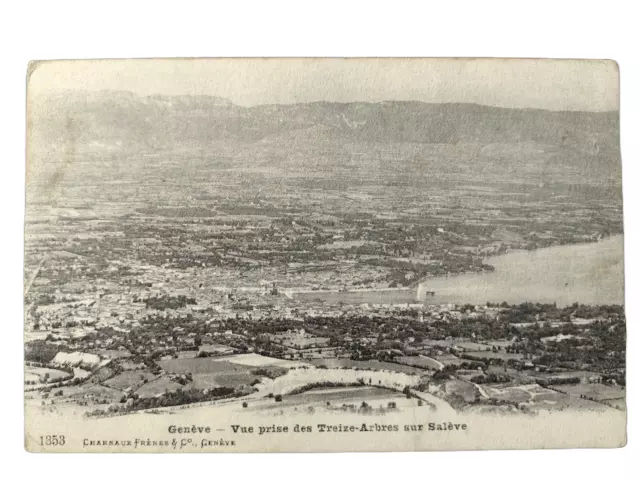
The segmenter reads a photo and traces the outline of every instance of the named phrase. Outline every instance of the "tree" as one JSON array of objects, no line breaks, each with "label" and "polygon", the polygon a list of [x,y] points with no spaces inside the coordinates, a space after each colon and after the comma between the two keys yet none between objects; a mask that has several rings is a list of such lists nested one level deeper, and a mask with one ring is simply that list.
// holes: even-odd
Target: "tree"
[{"label": "tree", "polygon": [[407,398],[411,398],[411,391],[409,386],[405,386],[403,390],[403,392],[406,396]]},{"label": "tree", "polygon": [[278,402],[282,402],[282,395],[280,394],[276,395],[275,396],[275,401]]}]

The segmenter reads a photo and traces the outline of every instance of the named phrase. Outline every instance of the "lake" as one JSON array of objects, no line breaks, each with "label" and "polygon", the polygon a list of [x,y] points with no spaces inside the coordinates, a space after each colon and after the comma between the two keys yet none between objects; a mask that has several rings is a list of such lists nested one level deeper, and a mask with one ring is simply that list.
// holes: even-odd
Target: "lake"
[{"label": "lake", "polygon": [[485,261],[495,267],[494,272],[430,278],[421,283],[424,290],[434,290],[437,295],[423,299],[428,303],[462,303],[481,304],[487,301],[517,303],[527,302],[556,303],[562,307],[576,302],[587,304],[624,304],[624,292],[623,235],[616,235],[598,242],[558,246],[529,251],[516,251],[490,258]]},{"label": "lake", "polygon": [[[420,301],[430,304],[466,303],[479,304],[502,302],[515,303],[532,302],[555,303],[559,306],[565,306],[576,302],[584,304],[624,304],[623,235],[616,235],[598,242],[558,246],[529,251],[513,251],[503,255],[487,258],[484,263],[494,265],[495,271],[484,273],[473,273],[442,277],[435,277],[422,281],[422,290],[433,290],[436,296],[420,297]],[[418,293],[414,290],[387,290],[389,291],[312,292],[293,295],[296,300],[323,301],[330,303],[344,302],[348,304],[371,303],[416,303]]]}]

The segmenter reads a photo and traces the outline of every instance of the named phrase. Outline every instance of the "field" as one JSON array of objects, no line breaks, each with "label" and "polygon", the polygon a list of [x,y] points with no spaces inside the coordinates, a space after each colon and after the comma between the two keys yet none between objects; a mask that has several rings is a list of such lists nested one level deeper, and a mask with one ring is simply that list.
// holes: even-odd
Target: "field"
[{"label": "field", "polygon": [[[446,380],[435,384],[434,386],[448,397],[454,396],[463,398],[468,403],[474,402],[479,396],[478,389],[473,383],[458,379],[453,379],[451,380]],[[430,393],[432,387],[430,385]]]},{"label": "field", "polygon": [[526,405],[529,409],[537,411],[544,410],[557,410],[574,409],[600,411],[605,410],[609,408],[599,403],[564,394],[533,384],[534,385],[511,386],[494,386],[492,387],[484,386],[482,390],[492,398]]},{"label": "field", "polygon": [[132,354],[125,350],[107,350],[104,349],[100,350],[93,350],[88,353],[92,353],[104,358],[110,358],[115,359],[124,358],[132,356]]},{"label": "field", "polygon": [[108,365],[98,369],[87,381],[90,383],[98,384],[103,382],[116,375],[116,370],[112,366]]},{"label": "field", "polygon": [[593,384],[588,383],[586,384],[558,385],[553,388],[570,395],[578,396],[583,395],[588,398],[597,401],[620,399],[625,398],[625,389],[595,383]]},{"label": "field", "polygon": [[[357,408],[364,402],[375,408],[382,406],[386,407],[389,402],[394,402],[399,406],[406,403],[406,397],[398,392],[386,389],[373,387],[339,387],[337,388],[326,388],[310,390],[301,394],[291,395],[284,395],[281,402],[267,403],[262,403],[255,409],[260,410],[270,410],[286,408],[294,408],[295,410],[306,411],[310,408],[339,408],[343,405],[351,405]],[[417,404],[416,399],[410,399],[413,405]]]},{"label": "field", "polygon": [[482,373],[477,370],[471,369],[460,369],[456,371],[456,377],[463,380],[467,381],[471,381],[473,378],[479,376],[477,375],[484,376]]},{"label": "field", "polygon": [[184,387],[183,386],[165,377],[160,377],[155,380],[149,382],[141,386],[135,393],[139,395],[142,398],[151,397],[165,393],[166,390],[172,392]]},{"label": "field", "polygon": [[113,388],[120,390],[125,390],[132,387],[134,389],[143,384],[145,380],[150,381],[156,378],[155,376],[149,372],[141,371],[125,371],[117,375],[104,382],[104,385]]},{"label": "field", "polygon": [[525,355],[518,353],[495,352],[489,351],[477,351],[475,352],[465,352],[464,355],[468,356],[474,359],[480,360],[495,359],[500,359],[506,361],[511,359],[516,360],[522,360]]},{"label": "field", "polygon": [[77,367],[73,368],[74,379],[78,378],[79,379],[84,379],[88,378],[91,374],[91,372]]},{"label": "field", "polygon": [[446,355],[440,355],[432,357],[436,360],[436,361],[441,363],[446,366],[449,365],[453,365],[458,366],[460,365],[465,361],[453,355],[449,354],[444,354]]},{"label": "field", "polygon": [[340,404],[351,401],[359,401],[375,399],[403,398],[403,395],[398,392],[381,388],[369,387],[344,387],[342,388],[325,388],[312,390],[296,395],[285,396],[284,399],[290,403],[299,404],[324,403],[328,402]]},{"label": "field", "polygon": [[547,394],[536,396],[533,400],[533,404],[528,406],[531,409],[537,411],[550,411],[552,410],[557,411],[570,410],[605,411],[610,408],[600,403],[554,392],[554,394]]},{"label": "field", "polygon": [[66,377],[69,375],[67,372],[51,368],[37,367],[30,367],[26,366],[25,369],[25,380],[29,381],[44,382],[44,378],[48,373],[49,377],[49,382],[54,382]]},{"label": "field", "polygon": [[307,365],[305,363],[286,360],[269,357],[253,353],[242,354],[224,357],[218,357],[214,359],[218,361],[230,362],[234,364],[250,367],[258,367],[275,366],[289,368]]},{"label": "field", "polygon": [[121,361],[120,366],[125,370],[138,370],[145,369],[146,367],[144,363],[136,363],[132,361]]},{"label": "field", "polygon": [[339,359],[334,358],[330,359],[317,359],[309,360],[310,363],[316,366],[323,366],[337,368],[346,367],[356,369],[356,368],[370,370],[385,370],[410,374],[424,375],[428,373],[424,369],[416,368],[411,366],[374,360],[363,361],[347,359]]},{"label": "field", "polygon": [[91,387],[73,395],[73,397],[78,398],[82,398],[87,397],[92,398],[95,400],[104,400],[108,402],[116,402],[120,400],[123,396],[123,392],[119,390],[100,385],[93,385]]},{"label": "field", "polygon": [[63,352],[58,352],[51,363],[61,365],[82,366],[86,368],[91,369],[101,363],[101,358],[97,355],[88,353],[78,352],[67,353]]},{"label": "field", "polygon": [[198,352],[193,350],[188,350],[184,351],[177,352],[178,359],[189,358],[196,358]]},{"label": "field", "polygon": [[454,341],[452,340],[439,340],[430,339],[423,341],[423,343],[426,347],[437,347],[445,349],[447,349],[454,346]]},{"label": "field", "polygon": [[482,386],[482,389],[490,398],[504,401],[520,403],[523,402],[527,402],[533,398],[527,387],[532,387],[529,385],[527,386],[502,387],[496,386],[491,387],[489,386]]},{"label": "field", "polygon": [[455,346],[459,349],[470,352],[480,352],[484,351],[491,350],[491,346],[485,344],[481,344],[476,342],[472,342],[466,341],[468,342],[464,342],[456,343]]},{"label": "field", "polygon": [[252,371],[258,368],[278,367],[289,368],[308,365],[300,362],[294,362],[273,358],[251,353],[251,354],[234,355],[223,357],[193,358],[184,358],[161,360],[157,363],[168,373],[183,374],[191,373],[193,378],[192,387],[199,389],[207,389],[219,387],[226,387],[235,388],[245,385],[249,385],[262,377],[253,374]]},{"label": "field", "polygon": [[535,372],[524,370],[519,370],[509,367],[505,369],[503,366],[493,365],[488,365],[485,370],[486,373],[491,373],[499,375],[508,375],[512,380],[512,382],[520,384],[531,384],[536,382],[536,378],[535,378],[530,374]]},{"label": "field", "polygon": [[405,356],[403,357],[396,357],[395,360],[399,363],[424,369],[438,370],[442,368],[443,364],[437,361],[432,358],[424,356]]},{"label": "field", "polygon": [[554,379],[552,380],[563,379],[578,378],[587,380],[596,377],[600,377],[597,373],[586,371],[571,370],[569,371],[560,372],[552,373],[539,373],[531,374],[531,376],[539,380],[547,380]]},{"label": "field", "polygon": [[322,396],[322,399],[335,400],[341,400],[361,397],[364,396],[369,398],[394,396],[400,398],[404,396],[400,393],[395,391],[382,388],[363,386],[365,387],[349,387],[321,388],[313,389],[297,395],[290,395],[291,398],[301,398],[316,399]]},{"label": "field", "polygon": [[506,348],[512,345],[514,343],[510,340],[491,340],[486,342],[487,344],[488,345],[493,347],[494,346],[501,348]]},{"label": "field", "polygon": [[218,344],[203,344],[199,346],[199,352],[204,352],[218,354],[228,354],[233,352],[234,350],[233,348],[226,345]]},{"label": "field", "polygon": [[166,371],[170,373],[183,374],[191,373],[193,377],[192,387],[199,389],[206,389],[218,387],[230,387],[234,388],[243,385],[248,385],[253,381],[260,378],[250,373],[252,367],[231,362],[232,357],[228,357],[224,360],[211,358],[183,358],[159,361],[158,364]]},{"label": "field", "polygon": [[227,373],[244,373],[250,370],[250,367],[231,362],[213,358],[179,358],[177,359],[161,360],[157,362],[162,369],[170,373],[181,374],[185,374],[189,373],[196,374],[210,374],[226,372]]},{"label": "field", "polygon": [[206,389],[220,387],[226,387],[235,388],[244,385],[250,385],[255,380],[261,378],[246,372],[220,372],[211,374],[203,373],[193,374],[193,381],[192,386],[197,389]]}]

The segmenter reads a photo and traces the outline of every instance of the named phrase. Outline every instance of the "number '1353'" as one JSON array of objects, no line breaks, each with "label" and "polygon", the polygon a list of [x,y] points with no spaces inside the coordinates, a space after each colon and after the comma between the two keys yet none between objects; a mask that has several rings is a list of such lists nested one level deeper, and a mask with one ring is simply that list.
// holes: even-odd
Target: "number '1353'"
[{"label": "number '1353'", "polygon": [[40,444],[43,446],[61,446],[65,445],[65,435],[47,435],[45,436],[40,436]]}]

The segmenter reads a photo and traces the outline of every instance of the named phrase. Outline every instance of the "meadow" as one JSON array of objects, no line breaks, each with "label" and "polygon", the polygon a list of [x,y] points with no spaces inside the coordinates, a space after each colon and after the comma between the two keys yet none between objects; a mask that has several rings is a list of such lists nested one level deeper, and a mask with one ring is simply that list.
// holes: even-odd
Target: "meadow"
[{"label": "meadow", "polygon": [[156,376],[146,371],[130,371],[125,371],[103,382],[104,385],[108,387],[120,390],[125,390],[129,388],[137,388],[146,381],[148,382],[156,378]]},{"label": "meadow", "polygon": [[491,398],[521,404],[525,404],[526,408],[532,411],[567,410],[583,410],[602,411],[609,408],[602,404],[570,395],[558,392],[534,384],[532,385],[510,386],[484,386],[483,390]]},{"label": "meadow", "polygon": [[225,359],[212,358],[182,358],[158,361],[158,365],[166,372],[185,375],[191,373],[193,380],[191,384],[193,388],[200,389],[209,389],[219,387],[230,387],[234,388],[243,385],[248,385],[261,378],[251,373],[253,367],[236,363],[229,361],[234,357],[225,357]]},{"label": "meadow", "polygon": [[401,373],[423,375],[429,373],[422,369],[411,366],[394,363],[375,360],[368,360],[364,361],[358,360],[354,360],[343,358],[333,358],[329,359],[313,359],[308,362],[316,366],[324,366],[330,368],[340,368],[345,367],[354,369],[375,370],[384,370]]},{"label": "meadow", "polygon": [[396,357],[395,361],[401,364],[416,367],[423,369],[437,370],[441,369],[442,365],[441,363],[429,357],[424,356],[420,355],[421,356],[408,356]]},{"label": "meadow", "polygon": [[473,359],[481,360],[494,359],[500,359],[506,361],[511,359],[516,360],[521,360],[525,357],[523,354],[515,353],[498,352],[488,351],[478,351],[476,352],[465,352],[464,355],[469,357]]},{"label": "meadow", "polygon": [[145,384],[144,384],[135,392],[138,396],[142,398],[151,397],[163,394],[167,391],[172,392],[184,387],[166,377],[160,377]]},{"label": "meadow", "polygon": [[403,394],[389,389],[363,386],[364,387],[349,387],[321,388],[310,390],[300,394],[284,395],[281,402],[266,403],[261,402],[254,407],[259,411],[284,410],[307,412],[319,409],[340,409],[344,406],[350,406],[358,409],[364,401],[373,408],[388,408],[391,401],[398,406],[404,406],[409,403],[414,406],[418,403],[416,399],[408,399]]},{"label": "meadow", "polygon": [[181,374],[185,374],[189,373],[196,374],[210,374],[226,372],[232,372],[243,373],[249,371],[250,367],[214,358],[209,357],[207,358],[182,358],[163,360],[157,362],[160,367],[168,373]]},{"label": "meadow", "polygon": [[625,399],[625,390],[619,387],[615,387],[603,384],[595,383],[579,383],[581,384],[561,385],[554,386],[554,389],[575,396],[581,396],[597,401],[621,399]]},{"label": "meadow", "polygon": [[45,382],[45,376],[47,376],[49,382],[54,382],[69,376],[67,372],[51,368],[41,367],[31,367],[27,366],[25,369],[25,379],[28,381]]}]

